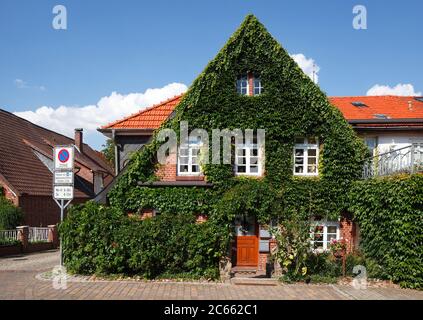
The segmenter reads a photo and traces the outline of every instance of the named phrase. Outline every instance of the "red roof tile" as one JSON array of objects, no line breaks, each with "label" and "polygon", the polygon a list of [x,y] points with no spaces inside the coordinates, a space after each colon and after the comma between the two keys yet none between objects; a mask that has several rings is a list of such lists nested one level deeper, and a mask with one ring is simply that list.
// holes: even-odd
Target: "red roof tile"
[{"label": "red roof tile", "polygon": [[[388,119],[423,119],[423,102],[415,100],[415,97],[407,96],[352,96],[350,97],[329,97],[329,101],[341,111],[347,120],[364,120],[379,119],[374,115],[386,115]],[[101,127],[102,130],[107,129],[155,129],[159,128],[162,122],[167,119],[181,99],[183,95],[179,95],[165,101],[122,119]],[[352,102],[361,102],[367,106],[361,107],[354,106]],[[408,103],[411,102],[411,107]]]},{"label": "red roof tile", "polygon": [[[374,115],[386,115],[388,119],[423,119],[423,102],[417,101],[415,97],[407,96],[359,96],[355,97],[330,97],[329,99],[331,103],[339,109],[347,120],[370,120],[379,119]],[[360,102],[366,105],[362,107],[354,106],[351,102]]]},{"label": "red roof tile", "polygon": [[155,129],[159,128],[162,123],[167,119],[181,99],[183,95],[179,95],[174,97],[160,103],[152,106],[146,109],[140,111],[123,119],[116,121],[101,127],[101,129],[117,129],[115,128],[124,129]]}]

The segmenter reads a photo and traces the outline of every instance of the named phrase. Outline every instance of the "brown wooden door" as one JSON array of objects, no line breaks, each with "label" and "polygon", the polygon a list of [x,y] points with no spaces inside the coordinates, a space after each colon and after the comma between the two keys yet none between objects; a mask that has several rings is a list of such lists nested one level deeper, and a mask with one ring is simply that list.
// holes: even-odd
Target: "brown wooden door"
[{"label": "brown wooden door", "polygon": [[236,266],[245,266],[256,267],[258,264],[258,242],[258,226],[255,218],[250,216],[241,215],[236,217],[235,222],[235,227],[236,239],[235,243],[236,255]]},{"label": "brown wooden door", "polygon": [[236,266],[258,266],[258,241],[257,236],[253,235],[251,236],[237,236],[236,242],[237,248],[237,261]]}]

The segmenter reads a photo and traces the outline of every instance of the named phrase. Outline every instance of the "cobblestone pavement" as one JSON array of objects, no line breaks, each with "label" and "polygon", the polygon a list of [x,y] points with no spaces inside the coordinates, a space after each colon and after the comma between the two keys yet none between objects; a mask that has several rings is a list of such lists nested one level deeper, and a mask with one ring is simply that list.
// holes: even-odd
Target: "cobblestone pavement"
[{"label": "cobblestone pavement", "polygon": [[146,300],[165,299],[192,300],[214,299],[218,300],[247,299],[255,300],[262,299],[299,299],[303,300],[318,299],[328,300],[333,299],[416,299],[423,300],[423,292],[419,291],[393,288],[369,288],[365,290],[359,290],[347,285],[310,285],[300,284],[269,286],[247,285],[237,285],[218,283],[194,283],[125,281],[69,281],[66,289],[54,289],[51,281],[38,279],[37,275],[42,271],[50,270],[58,261],[58,252],[33,254],[25,256],[26,260],[14,258],[0,258],[0,299],[76,299],[80,300],[95,299],[141,299]]}]

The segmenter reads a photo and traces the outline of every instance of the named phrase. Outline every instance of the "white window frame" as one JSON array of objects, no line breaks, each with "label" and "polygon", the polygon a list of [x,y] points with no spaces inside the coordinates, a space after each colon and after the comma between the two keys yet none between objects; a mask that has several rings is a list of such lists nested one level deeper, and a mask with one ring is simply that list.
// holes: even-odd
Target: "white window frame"
[{"label": "white window frame", "polygon": [[[259,95],[262,94],[263,89],[262,82],[260,77],[256,78],[253,74],[253,89],[252,93],[255,97],[255,95]],[[259,86],[256,87],[255,84],[256,84],[256,80],[260,81],[259,82]],[[259,89],[259,93],[256,94],[255,92],[256,88]]]},{"label": "white window frame", "polygon": [[[180,176],[198,176],[202,175],[200,163],[200,155],[202,144],[200,141],[195,141],[193,142],[189,142],[188,144],[184,144],[180,145],[178,149],[177,170],[177,175]],[[193,151],[194,149],[198,149],[198,153],[196,157],[194,158],[197,158],[197,163],[198,164],[193,164]],[[181,149],[187,149],[188,151],[188,155],[186,156],[181,156]],[[197,173],[192,171],[192,166],[194,165],[198,165],[199,169]],[[182,164],[181,162],[181,158],[188,158],[188,163],[186,164]],[[185,166],[188,165],[188,171],[181,171],[181,166]]]},{"label": "white window frame", "polygon": [[[328,244],[330,243],[328,240],[328,227],[336,227],[336,240],[340,240],[340,225],[339,221],[329,221],[323,220],[325,221],[313,221],[311,224],[310,232],[311,244],[311,250],[314,252],[325,252],[329,250],[329,248]],[[316,226],[323,226],[323,242],[322,249],[315,249],[313,244],[317,241],[314,241],[314,237],[315,233],[314,230]],[[318,241],[316,242],[320,242],[322,241]],[[329,233],[332,234],[334,233]]]},{"label": "white window frame", "polygon": [[[249,78],[248,74],[241,74],[237,79],[236,83],[236,87],[238,94],[246,96],[249,96]],[[245,77],[246,85],[247,83],[246,87],[239,85],[240,91],[238,91],[238,81],[245,81],[241,79]],[[244,88],[246,89],[246,93],[244,94],[242,93],[242,89]]]},{"label": "white window frame", "polygon": [[[234,168],[236,176],[261,176],[263,171],[262,164],[262,156],[263,152],[262,149],[258,143],[248,143],[238,144],[235,147],[235,168]],[[238,159],[244,157],[237,154],[239,149],[245,150],[245,164],[241,166],[245,166],[246,170],[245,172],[238,172]],[[257,172],[251,172],[251,166],[255,164],[251,164],[251,157],[257,157]],[[251,150],[257,149],[257,156],[251,155]]]},{"label": "white window frame", "polygon": [[[315,141],[316,139],[316,144],[312,144],[308,143],[309,138],[304,138],[304,143],[300,144],[295,143],[294,147],[293,154],[294,159],[293,170],[293,174],[296,176],[317,176],[319,173],[319,150],[320,152],[319,145],[319,140],[316,136]],[[308,158],[309,158],[308,154],[309,150],[316,150],[316,172],[308,172]],[[296,163],[296,149],[302,149],[303,151],[303,163],[302,165],[304,169],[302,173],[296,172],[295,170],[298,165]]]}]

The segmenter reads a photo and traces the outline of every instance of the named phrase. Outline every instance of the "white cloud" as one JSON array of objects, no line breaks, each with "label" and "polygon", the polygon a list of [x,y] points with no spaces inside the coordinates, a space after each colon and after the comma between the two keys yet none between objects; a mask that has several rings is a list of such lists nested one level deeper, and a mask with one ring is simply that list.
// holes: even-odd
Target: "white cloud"
[{"label": "white cloud", "polygon": [[142,109],[165,100],[176,95],[179,95],[187,90],[187,85],[180,83],[172,83],[160,88],[147,89],[144,93],[132,93],[125,95],[113,92],[109,96],[103,97],[94,105],[78,106],[60,106],[56,108],[45,106],[40,107],[34,111],[15,112],[14,114],[18,116],[26,119],[36,124],[71,137],[73,137],[75,128],[83,128],[86,138],[86,142],[96,144],[93,146],[98,148],[102,143],[99,139],[99,135],[96,130],[98,127],[123,118]]},{"label": "white cloud", "polygon": [[411,84],[402,84],[400,83],[393,87],[392,87],[385,85],[381,85],[377,84],[375,85],[367,91],[367,96],[377,96],[386,95],[407,96],[421,96],[423,92],[416,92],[413,85]]},{"label": "white cloud", "polygon": [[[313,81],[313,78],[315,83],[318,83],[318,73],[320,70],[320,68],[312,58],[307,58],[304,54],[300,53],[298,54],[291,54],[291,56],[294,60],[296,62],[306,75],[308,75]],[[314,73],[314,77],[313,77],[313,73]]]},{"label": "white cloud", "polygon": [[30,88],[36,89],[41,91],[45,91],[46,90],[45,86],[31,86],[25,81],[21,79],[15,79],[14,82],[17,88],[20,89],[32,89]]}]

